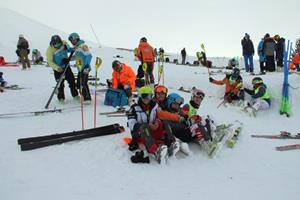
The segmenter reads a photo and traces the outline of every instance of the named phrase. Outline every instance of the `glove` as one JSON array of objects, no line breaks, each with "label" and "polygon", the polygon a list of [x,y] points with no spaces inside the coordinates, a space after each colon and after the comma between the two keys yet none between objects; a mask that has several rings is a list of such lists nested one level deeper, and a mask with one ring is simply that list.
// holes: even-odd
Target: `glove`
[{"label": "glove", "polygon": [[184,124],[188,127],[190,127],[192,125],[192,121],[188,118],[184,117],[180,117],[180,118],[179,122]]},{"label": "glove", "polygon": [[209,77],[209,82],[213,82],[215,80],[211,77]]},{"label": "glove", "polygon": [[68,58],[63,58],[61,62],[61,65],[65,65],[64,66],[68,64],[70,61]]}]

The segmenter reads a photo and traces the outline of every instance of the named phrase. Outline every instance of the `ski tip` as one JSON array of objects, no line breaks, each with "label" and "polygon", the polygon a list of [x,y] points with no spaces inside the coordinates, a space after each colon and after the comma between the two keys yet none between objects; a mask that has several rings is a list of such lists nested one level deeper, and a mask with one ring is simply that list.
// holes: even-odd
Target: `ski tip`
[{"label": "ski tip", "polygon": [[124,137],[123,140],[123,141],[125,144],[129,144],[132,140],[132,139],[128,137]]}]

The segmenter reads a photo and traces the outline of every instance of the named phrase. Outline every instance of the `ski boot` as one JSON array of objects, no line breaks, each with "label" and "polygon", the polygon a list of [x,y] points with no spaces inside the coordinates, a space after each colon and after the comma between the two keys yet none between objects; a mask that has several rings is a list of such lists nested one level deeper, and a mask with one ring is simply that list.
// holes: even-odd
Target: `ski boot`
[{"label": "ski boot", "polygon": [[176,142],[171,143],[170,147],[168,149],[168,156],[171,157],[175,157],[176,153],[180,150],[180,146],[179,142],[175,141]]},{"label": "ski boot", "polygon": [[164,164],[166,163],[166,159],[168,152],[168,147],[165,145],[160,145],[157,149],[154,155],[155,155],[155,158],[159,164]]}]

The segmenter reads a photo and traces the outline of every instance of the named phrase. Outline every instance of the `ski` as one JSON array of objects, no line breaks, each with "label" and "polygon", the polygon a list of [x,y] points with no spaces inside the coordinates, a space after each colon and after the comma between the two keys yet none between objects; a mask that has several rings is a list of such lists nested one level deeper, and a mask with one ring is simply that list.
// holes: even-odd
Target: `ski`
[{"label": "ski", "polygon": [[240,134],[242,129],[243,123],[242,123],[238,121],[236,121],[240,124],[233,130],[233,135],[227,139],[226,143],[227,147],[232,148],[234,147],[237,142],[238,138],[238,137]]},{"label": "ski", "polygon": [[127,112],[126,109],[127,108],[121,107],[119,108],[115,111],[105,112],[101,112],[98,114],[103,115],[118,114],[122,113],[126,113]]},{"label": "ski", "polygon": [[105,130],[109,130],[117,128],[121,127],[120,126],[119,124],[112,124],[110,125],[104,126],[93,129],[89,129],[80,131],[76,131],[65,133],[56,134],[41,136],[25,138],[18,139],[18,143],[19,145],[27,143],[38,142],[46,140],[48,140],[60,138],[74,136],[82,134],[87,134],[93,132],[101,131]]},{"label": "ski", "polygon": [[19,86],[15,84],[13,85],[9,85],[4,87],[4,89],[13,90],[19,90],[24,89],[26,88],[20,87]]},{"label": "ski", "polygon": [[300,133],[298,133],[294,135],[293,135],[290,133],[285,131],[281,131],[280,134],[276,135],[251,135],[251,137],[256,138],[274,139],[300,139]]},{"label": "ski", "polygon": [[279,146],[275,148],[277,149],[275,150],[280,151],[284,151],[293,150],[300,149],[300,144],[294,144],[292,145]]},{"label": "ski", "polygon": [[42,115],[46,113],[58,113],[62,112],[62,109],[55,109],[57,108],[49,110],[48,110],[32,111],[24,112],[8,113],[0,114],[0,118],[11,117],[21,116],[28,115],[32,115],[37,116]]},{"label": "ski", "polygon": [[113,129],[106,130],[100,131],[96,131],[92,129],[88,129],[91,131],[89,133],[81,134],[65,137],[47,140],[45,140],[37,142],[25,143],[20,145],[21,149],[21,151],[26,151],[49,146],[53,145],[60,144],[72,141],[85,139],[95,137],[108,135],[120,133],[124,131],[124,128],[120,126],[120,127]]}]

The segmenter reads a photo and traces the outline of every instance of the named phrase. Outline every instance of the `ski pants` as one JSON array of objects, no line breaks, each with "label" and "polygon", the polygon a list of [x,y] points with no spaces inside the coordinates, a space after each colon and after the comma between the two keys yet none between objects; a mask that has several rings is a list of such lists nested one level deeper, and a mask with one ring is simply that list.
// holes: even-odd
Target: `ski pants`
[{"label": "ski pants", "polygon": [[260,61],[260,72],[262,73],[266,71],[264,63],[265,65],[265,62],[264,61]]},{"label": "ski pants", "polygon": [[20,49],[19,53],[20,57],[20,60],[22,65],[22,69],[26,69],[27,68],[29,69],[31,67],[30,62],[28,56],[29,53],[27,52],[30,50],[26,49]]},{"label": "ski pants", "polygon": [[252,73],[254,69],[253,64],[253,56],[251,55],[244,55],[244,60],[246,72],[250,72]]},{"label": "ski pants", "polygon": [[270,104],[265,100],[257,98],[258,99],[254,99],[250,102],[253,107],[257,110],[265,110],[269,108],[270,106]]},{"label": "ski pants", "polygon": [[[67,67],[65,74],[65,76],[60,85],[58,88],[58,92],[57,97],[59,100],[62,99],[64,100],[65,99],[64,88],[64,80],[68,80],[67,81],[69,85],[70,90],[73,97],[78,96],[78,92],[75,84],[75,80],[74,75],[70,67]],[[63,73],[64,72],[58,72],[54,70],[54,76],[56,80],[57,81],[58,81]]]},{"label": "ski pants", "polygon": [[274,72],[275,70],[275,64],[274,55],[272,56],[266,56],[266,70],[270,72]]},{"label": "ski pants", "polygon": [[192,141],[193,141],[192,133],[191,132],[189,127],[181,123],[170,121],[164,121],[165,126],[169,126],[171,128],[172,132],[172,133],[175,137],[179,139],[183,142],[187,142],[188,143]]},{"label": "ski pants", "polygon": [[88,83],[88,79],[89,73],[78,72],[77,81],[77,88],[79,89],[83,96],[84,100],[84,101],[91,100],[91,97],[89,88]]}]

